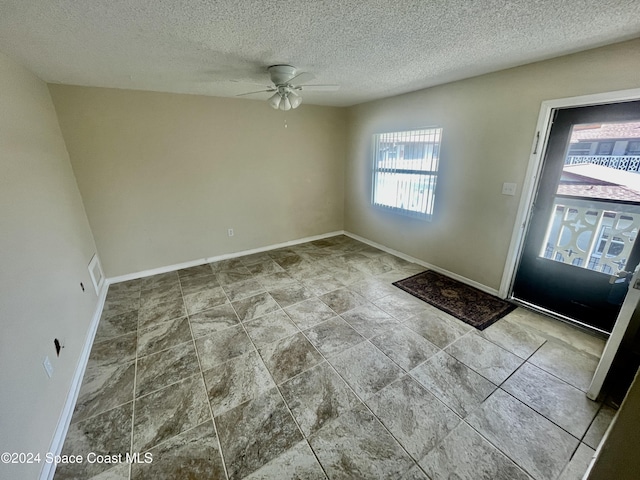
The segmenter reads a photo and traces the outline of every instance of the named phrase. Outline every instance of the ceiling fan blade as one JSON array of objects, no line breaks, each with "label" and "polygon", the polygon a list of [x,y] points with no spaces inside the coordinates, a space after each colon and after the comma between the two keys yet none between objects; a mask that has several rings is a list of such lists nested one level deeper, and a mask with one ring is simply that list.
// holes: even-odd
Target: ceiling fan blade
[{"label": "ceiling fan blade", "polygon": [[247,85],[251,85],[268,88],[271,86],[269,84],[265,83],[248,82],[240,80],[229,80],[230,82],[240,84]]},{"label": "ceiling fan blade", "polygon": [[324,85],[304,85],[300,86],[300,89],[304,91],[305,90],[326,91],[335,91],[339,89],[340,87],[339,85],[335,85],[328,84]]},{"label": "ceiling fan blade", "polygon": [[243,96],[261,93],[273,92],[276,90],[270,89],[266,89],[268,90],[263,90],[250,92],[234,95],[237,96]]},{"label": "ceiling fan blade", "polygon": [[313,80],[315,77],[314,75],[308,72],[303,72],[295,76],[288,81],[289,84],[297,85],[305,83]]}]

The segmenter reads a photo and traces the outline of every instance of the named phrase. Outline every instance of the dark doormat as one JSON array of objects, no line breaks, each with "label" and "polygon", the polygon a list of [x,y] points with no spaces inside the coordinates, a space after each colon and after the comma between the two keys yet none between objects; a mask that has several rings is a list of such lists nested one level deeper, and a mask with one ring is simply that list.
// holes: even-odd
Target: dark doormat
[{"label": "dark doormat", "polygon": [[516,306],[506,301],[431,270],[429,270],[393,283],[397,287],[426,302],[452,315],[479,330],[483,330],[516,308]]}]

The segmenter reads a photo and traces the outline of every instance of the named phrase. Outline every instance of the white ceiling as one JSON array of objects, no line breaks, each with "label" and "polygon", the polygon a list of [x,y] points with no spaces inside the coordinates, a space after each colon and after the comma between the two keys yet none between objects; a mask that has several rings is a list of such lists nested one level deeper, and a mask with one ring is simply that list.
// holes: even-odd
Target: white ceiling
[{"label": "white ceiling", "polygon": [[47,82],[222,96],[231,96],[260,88],[231,82],[235,80],[268,84],[267,65],[286,63],[317,75],[314,83],[340,84],[338,92],[303,92],[305,103],[339,106],[347,106],[640,36],[640,0],[627,0],[287,0],[0,0],[0,50],[21,63]]}]

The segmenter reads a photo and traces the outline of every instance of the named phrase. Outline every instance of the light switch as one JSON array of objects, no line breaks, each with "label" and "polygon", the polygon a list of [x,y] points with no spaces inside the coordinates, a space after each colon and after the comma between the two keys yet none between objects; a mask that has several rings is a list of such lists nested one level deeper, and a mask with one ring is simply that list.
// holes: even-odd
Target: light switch
[{"label": "light switch", "polygon": [[502,192],[503,195],[507,195],[514,196],[516,192],[517,183],[505,183],[507,182],[503,183]]}]

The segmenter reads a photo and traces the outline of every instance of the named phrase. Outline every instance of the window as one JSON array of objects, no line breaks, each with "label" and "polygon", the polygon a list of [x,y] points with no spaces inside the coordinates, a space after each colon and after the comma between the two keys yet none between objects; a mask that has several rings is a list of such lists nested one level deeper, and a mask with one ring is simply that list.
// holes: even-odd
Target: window
[{"label": "window", "polygon": [[591,148],[591,142],[580,142],[571,144],[568,155],[570,156],[574,156],[589,155]]},{"label": "window", "polygon": [[598,144],[597,151],[597,155],[603,155],[607,156],[611,155],[614,146],[614,142],[599,142]]},{"label": "window", "polygon": [[431,128],[410,131],[374,134],[374,150],[373,187],[372,204],[397,212],[430,220],[433,213],[442,128]]},{"label": "window", "polygon": [[640,141],[629,141],[627,145],[627,148],[625,154],[627,155],[631,155],[635,156],[636,155],[640,155]]}]

